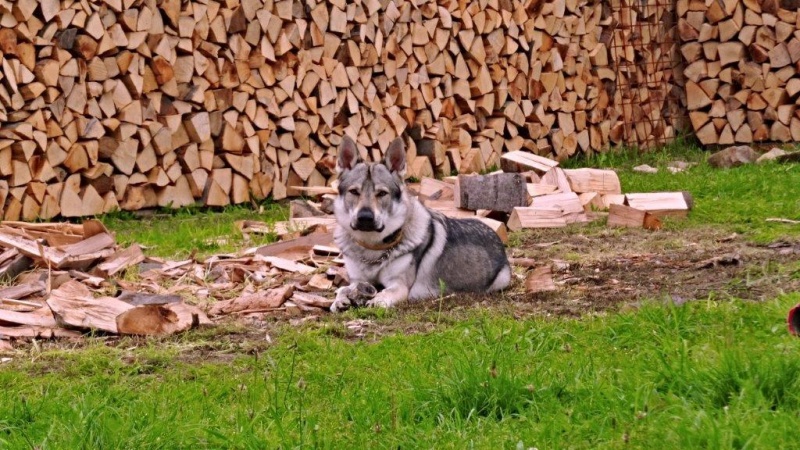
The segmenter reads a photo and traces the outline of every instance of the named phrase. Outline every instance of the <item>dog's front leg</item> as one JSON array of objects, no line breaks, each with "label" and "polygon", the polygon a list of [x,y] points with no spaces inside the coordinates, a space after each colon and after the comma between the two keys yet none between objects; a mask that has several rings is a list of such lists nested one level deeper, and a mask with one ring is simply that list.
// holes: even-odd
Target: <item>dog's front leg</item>
[{"label": "dog's front leg", "polygon": [[408,298],[409,290],[407,286],[401,282],[390,285],[385,289],[377,294],[373,299],[367,302],[367,306],[376,307],[391,308],[402,302],[406,301]]},{"label": "dog's front leg", "polygon": [[350,285],[341,287],[336,290],[336,295],[334,301],[330,307],[330,311],[335,313],[344,311],[348,309],[353,306],[350,298],[350,294],[356,287],[358,283],[351,283]]}]

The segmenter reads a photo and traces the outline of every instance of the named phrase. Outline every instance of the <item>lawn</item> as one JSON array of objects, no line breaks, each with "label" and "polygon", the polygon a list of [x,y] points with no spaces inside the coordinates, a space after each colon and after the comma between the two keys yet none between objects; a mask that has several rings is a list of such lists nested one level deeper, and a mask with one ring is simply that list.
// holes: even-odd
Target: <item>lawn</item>
[{"label": "lawn", "polygon": [[[800,341],[786,332],[787,309],[800,302],[800,226],[765,221],[770,218],[800,219],[800,165],[767,165],[718,170],[705,165],[706,154],[688,146],[674,146],[654,153],[610,155],[570,162],[570,166],[617,167],[625,192],[688,190],[696,203],[688,221],[668,221],[664,230],[655,233],[607,229],[601,225],[521,233],[512,237],[510,252],[569,261],[573,275],[597,283],[592,289],[580,284],[545,298],[512,292],[492,297],[454,299],[390,311],[358,310],[305,322],[230,323],[169,338],[94,338],[70,345],[39,342],[10,354],[0,370],[0,448],[78,449],[271,448],[792,448],[800,412]],[[237,219],[273,220],[286,216],[283,208],[266,203],[261,211],[237,207],[214,214],[191,210],[142,218],[119,215],[103,219],[122,242],[141,242],[151,255],[170,256],[233,250],[254,242],[242,242],[232,223]],[[724,250],[742,254],[742,262],[736,268],[694,270],[695,261]],[[699,163],[686,172],[672,175],[664,167],[675,159]],[[642,162],[661,168],[658,174],[642,174],[630,170]],[[782,240],[782,246],[764,246]]]}]

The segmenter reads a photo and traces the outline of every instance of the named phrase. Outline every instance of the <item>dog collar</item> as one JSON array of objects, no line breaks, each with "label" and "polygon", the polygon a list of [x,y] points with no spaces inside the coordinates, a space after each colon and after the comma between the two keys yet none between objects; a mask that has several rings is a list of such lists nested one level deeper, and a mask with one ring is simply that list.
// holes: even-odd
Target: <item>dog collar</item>
[{"label": "dog collar", "polygon": [[397,245],[402,240],[403,236],[403,229],[402,227],[382,240],[382,243],[375,245],[367,243],[357,239],[355,241],[358,245],[364,248],[375,251],[385,251],[391,249]]}]

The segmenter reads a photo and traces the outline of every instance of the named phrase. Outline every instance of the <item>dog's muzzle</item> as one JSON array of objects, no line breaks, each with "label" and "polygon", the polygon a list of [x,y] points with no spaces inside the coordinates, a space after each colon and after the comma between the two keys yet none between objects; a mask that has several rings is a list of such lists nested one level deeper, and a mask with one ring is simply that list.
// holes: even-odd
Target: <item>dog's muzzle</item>
[{"label": "dog's muzzle", "polygon": [[355,223],[352,225],[353,229],[360,231],[365,231],[369,232],[374,231],[382,232],[383,227],[378,227],[373,213],[370,209],[366,208],[362,208],[357,214]]}]

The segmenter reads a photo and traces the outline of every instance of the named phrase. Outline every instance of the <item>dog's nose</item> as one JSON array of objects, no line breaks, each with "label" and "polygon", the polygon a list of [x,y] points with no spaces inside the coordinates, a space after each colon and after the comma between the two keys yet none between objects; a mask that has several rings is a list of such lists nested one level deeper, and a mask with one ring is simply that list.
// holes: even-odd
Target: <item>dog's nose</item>
[{"label": "dog's nose", "polygon": [[356,228],[363,231],[375,231],[375,217],[373,213],[369,208],[363,208],[358,211],[356,218]]},{"label": "dog's nose", "polygon": [[357,212],[357,220],[359,224],[372,224],[374,221],[374,214],[369,208],[363,208]]}]

